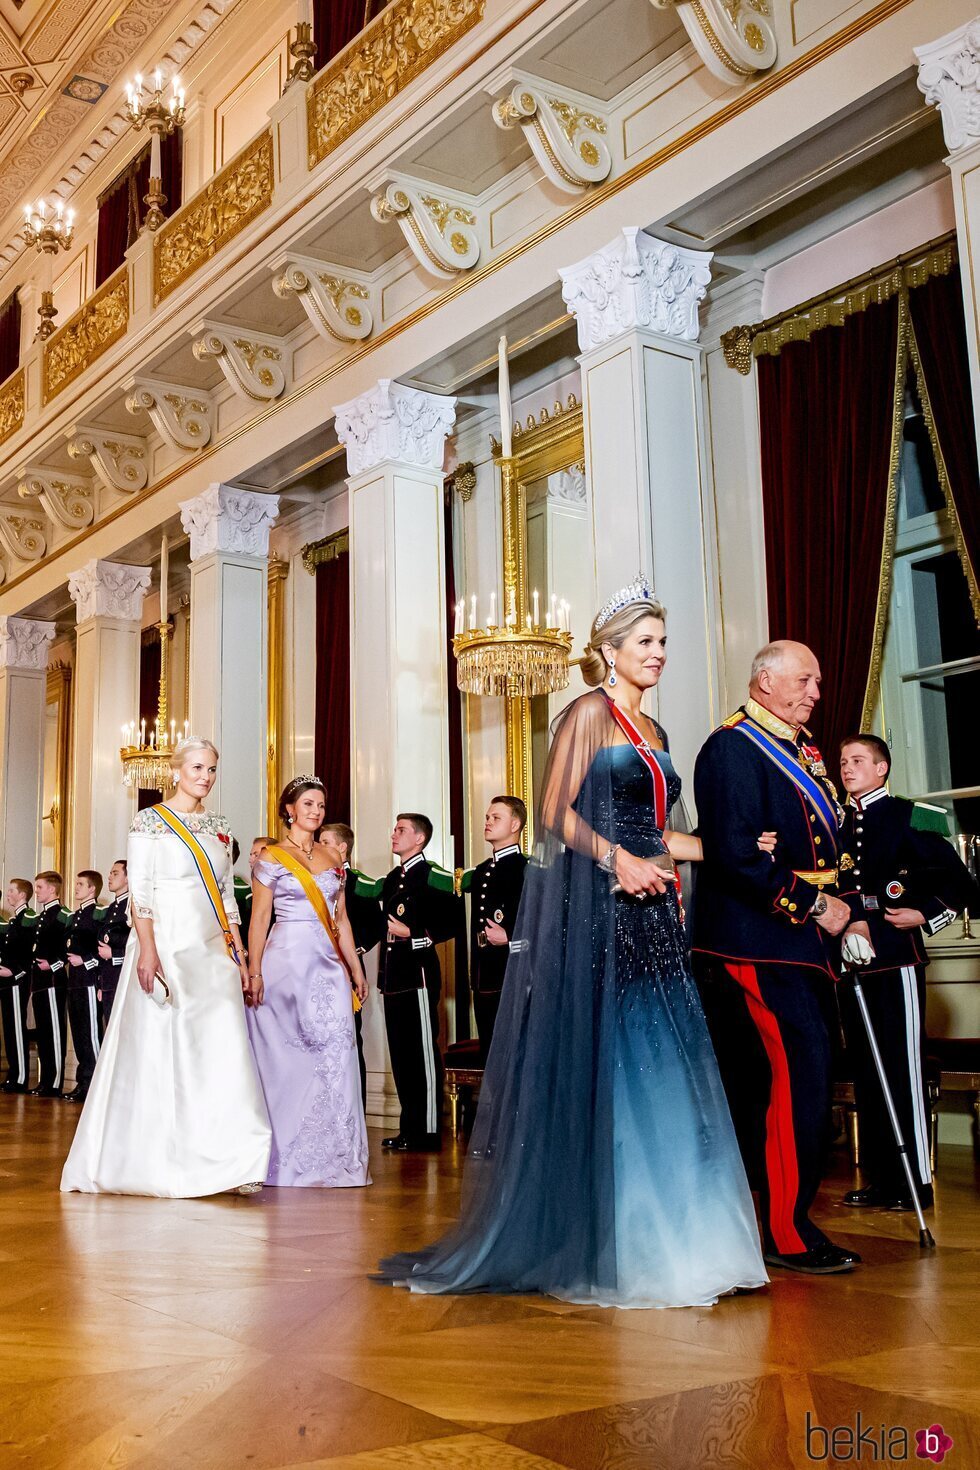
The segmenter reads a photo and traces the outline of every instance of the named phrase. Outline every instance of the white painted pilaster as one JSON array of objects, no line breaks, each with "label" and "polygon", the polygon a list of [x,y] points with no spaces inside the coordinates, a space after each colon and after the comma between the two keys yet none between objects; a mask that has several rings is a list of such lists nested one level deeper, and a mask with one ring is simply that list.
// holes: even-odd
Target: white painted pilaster
[{"label": "white painted pilaster", "polygon": [[707,436],[702,349],[698,344],[698,310],[710,277],[711,254],[687,251],[628,227],[602,251],[561,272],[564,299],[577,319],[582,370],[586,468],[595,552],[595,607],[643,569],[668,611],[670,662],[657,695],[655,711],[669,733],[676,764],[689,783],[695,754],[718,718],[717,587],[711,470]]},{"label": "white painted pilaster", "polygon": [[217,782],[210,802],[214,810],[224,813],[244,852],[267,825],[265,797],[267,742],[267,568],[270,530],[278,514],[278,497],[214,484],[199,496],[180,505],[183,527],[191,537],[191,664],[189,721],[192,733],[213,740],[220,752]]},{"label": "white painted pilaster", "polygon": [[77,617],[74,693],[72,867],[92,867],[105,874],[115,859],[125,855],[128,831],[135,808],[135,794],[123,784],[120,757],[123,726],[138,715],[139,700],[140,638],[143,600],[151,578],[150,568],[94,560],[69,577],[68,586]]},{"label": "white painted pilaster", "polygon": [[0,893],[13,876],[33,880],[39,864],[42,811],[44,738],[48,650],[55,633],[55,623],[0,615]]}]

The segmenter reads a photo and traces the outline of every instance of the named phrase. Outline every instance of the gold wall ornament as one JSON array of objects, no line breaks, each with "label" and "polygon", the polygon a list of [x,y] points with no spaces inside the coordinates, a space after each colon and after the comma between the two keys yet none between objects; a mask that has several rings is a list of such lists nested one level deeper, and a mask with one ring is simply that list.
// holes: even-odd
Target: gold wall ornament
[{"label": "gold wall ornament", "polygon": [[609,125],[599,103],[570,93],[563,93],[533,77],[517,73],[517,81],[508,94],[493,104],[492,117],[497,126],[504,130],[520,127],[535,157],[549,179],[564,192],[577,194],[606,178],[612,169],[612,157],[605,140]]},{"label": "gold wall ornament", "polygon": [[476,229],[477,217],[468,199],[458,194],[436,196],[421,182],[400,174],[393,177],[383,190],[371,199],[371,214],[380,223],[396,222],[416,258],[424,268],[441,279],[448,280],[476,265],[480,257],[480,244]]},{"label": "gold wall ornament", "polygon": [[466,461],[458,464],[453,472],[447,477],[446,484],[449,489],[456,492],[463,503],[467,503],[471,500],[476,488],[477,480],[476,468],[473,461]]},{"label": "gold wall ornament", "polygon": [[310,575],[314,575],[318,566],[329,562],[349,553],[349,530],[345,528],[324,538],[305,544],[300,553],[304,568]]},{"label": "gold wall ornament", "polygon": [[274,184],[274,153],[271,129],[266,129],[244,149],[200,191],[159,229],[154,237],[154,299],[157,304],[173,291],[271,204]]},{"label": "gold wall ornament", "polygon": [[9,377],[0,387],[0,446],[23,427],[25,411],[25,375],[22,367]]},{"label": "gold wall ornament", "polygon": [[49,789],[52,793],[51,807],[43,820],[51,823],[52,831],[51,842],[54,870],[65,873],[68,863],[68,824],[64,817],[72,811],[71,782],[71,701],[72,669],[70,665],[59,662],[48,668],[46,683],[46,708],[55,710],[56,736],[53,755],[54,769]]},{"label": "gold wall ornament", "polygon": [[369,336],[374,326],[369,277],[362,278],[314,258],[289,252],[284,261],[277,263],[272,290],[282,301],[294,297],[301,305],[311,323],[323,339],[331,343],[338,341],[346,343],[363,340]]},{"label": "gold wall ornament", "polygon": [[313,169],[483,18],[486,0],[391,0],[373,22],[316,76],[308,92],[309,167]]},{"label": "gold wall ornament", "polygon": [[777,40],[770,18],[768,0],[650,0],[659,9],[674,8],[703,62],[712,74],[729,85],[739,85],[757,73],[772,68],[777,58]]},{"label": "gold wall ornament", "polygon": [[87,302],[47,340],[43,350],[43,403],[47,403],[89,367],[126,333],[129,319],[130,285],[128,265],[123,264]]},{"label": "gold wall ornament", "polygon": [[721,344],[726,364],[745,377],[751,372],[753,330],[751,326],[743,325],[736,325],[721,335]]},{"label": "gold wall ornament", "polygon": [[267,832],[278,832],[278,798],[283,782],[283,749],[285,737],[285,585],[290,570],[289,563],[274,553],[267,562],[267,656],[268,702],[267,716],[268,732],[267,759]]}]

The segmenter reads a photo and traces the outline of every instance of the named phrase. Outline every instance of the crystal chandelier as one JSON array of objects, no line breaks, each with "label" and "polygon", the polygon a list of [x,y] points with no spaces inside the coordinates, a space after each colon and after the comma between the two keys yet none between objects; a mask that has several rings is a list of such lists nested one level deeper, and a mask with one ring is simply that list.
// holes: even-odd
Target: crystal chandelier
[{"label": "crystal chandelier", "polygon": [[515,593],[511,588],[508,615],[498,624],[495,593],[491,593],[488,613],[484,626],[478,626],[476,596],[471,597],[468,628],[466,624],[465,600],[457,603],[453,646],[457,661],[457,684],[464,693],[522,699],[558,692],[568,686],[572,639],[568,624],[568,603],[551,596],[549,615],[541,621],[539,593],[532,593],[532,611],[527,613],[523,627],[518,624]]},{"label": "crystal chandelier", "polygon": [[153,232],[163,224],[166,218],[163,207],[168,201],[162,189],[162,166],[161,139],[183,126],[186,117],[185,94],[176,75],[172,77],[170,98],[164,98],[164,85],[161,70],[157,69],[154,74],[153,90],[144,96],[143,76],[137,75],[134,83],[126,84],[127,110],[134,129],[139,132],[145,125],[151,133],[151,154],[149,188],[143,202],[148,206],[143,228]]},{"label": "crystal chandelier", "polygon": [[[169,642],[173,634],[173,625],[167,615],[168,585],[168,540],[164,535],[161,546],[160,597],[160,618],[157,626],[160,634],[161,654],[157,719],[148,730],[146,720],[131,721],[122,728],[124,743],[120,751],[125,786],[135,789],[169,791],[172,785],[171,758],[177,742],[176,722],[168,717],[168,680]],[[183,735],[187,733],[187,724],[185,720]]]},{"label": "crystal chandelier", "polygon": [[59,250],[69,250],[73,239],[74,215],[72,210],[65,211],[63,203],[58,200],[52,212],[44,199],[39,199],[35,205],[25,205],[24,240],[28,247],[34,246],[40,253],[57,254]]}]

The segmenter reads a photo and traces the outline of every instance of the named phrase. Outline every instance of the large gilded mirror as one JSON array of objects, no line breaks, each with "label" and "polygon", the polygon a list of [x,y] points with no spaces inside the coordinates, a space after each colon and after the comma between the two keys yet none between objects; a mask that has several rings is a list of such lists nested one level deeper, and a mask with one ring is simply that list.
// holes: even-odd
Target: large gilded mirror
[{"label": "large gilded mirror", "polygon": [[[515,587],[518,616],[522,625],[537,592],[543,609],[553,596],[568,603],[574,661],[588,635],[592,613],[594,577],[594,553],[591,518],[586,489],[582,409],[575,397],[515,426],[512,457],[501,461],[505,588]],[[567,689],[546,697],[507,700],[508,776],[513,790],[536,808],[548,749],[550,725],[556,714],[584,688],[575,662]]]},{"label": "large gilded mirror", "polygon": [[40,845],[40,870],[51,869],[65,874],[67,870],[70,803],[71,680],[72,671],[69,665],[58,664],[49,669],[47,677],[44,735],[42,815]]}]

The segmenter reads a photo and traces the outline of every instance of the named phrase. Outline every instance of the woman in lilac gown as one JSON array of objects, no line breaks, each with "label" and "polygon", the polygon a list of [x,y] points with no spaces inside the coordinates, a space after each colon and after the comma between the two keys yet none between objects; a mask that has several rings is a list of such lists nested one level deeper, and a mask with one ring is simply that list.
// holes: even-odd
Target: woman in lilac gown
[{"label": "woman in lilac gown", "polygon": [[[325,816],[323,785],[314,777],[303,776],[288,783],[279,802],[279,815],[288,833],[279,846],[267,849],[253,869],[253,901],[249,937],[248,1031],[274,1134],[267,1184],[315,1187],[348,1187],[369,1184],[368,1147],[355,1040],[353,998],[365,999],[366,984],[345,911],[342,856],[314,840]],[[300,865],[321,895],[347,968],[342,962],[323,918],[291,868]]]}]

